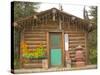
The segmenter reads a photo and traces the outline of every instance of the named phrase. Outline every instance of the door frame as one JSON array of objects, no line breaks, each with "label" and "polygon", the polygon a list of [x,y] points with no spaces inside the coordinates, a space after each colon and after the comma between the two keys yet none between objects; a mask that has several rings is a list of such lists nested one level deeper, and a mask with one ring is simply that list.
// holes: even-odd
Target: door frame
[{"label": "door frame", "polygon": [[62,47],[61,45],[62,53],[62,67],[64,67],[65,54],[64,56],[65,52],[64,47],[64,31],[50,31],[48,32],[47,33],[47,50],[48,62],[48,67],[51,67],[51,65],[50,61],[51,63],[50,59],[51,61],[50,54],[51,56],[50,51],[50,34],[53,33],[61,33],[61,37],[62,43],[61,41]]}]

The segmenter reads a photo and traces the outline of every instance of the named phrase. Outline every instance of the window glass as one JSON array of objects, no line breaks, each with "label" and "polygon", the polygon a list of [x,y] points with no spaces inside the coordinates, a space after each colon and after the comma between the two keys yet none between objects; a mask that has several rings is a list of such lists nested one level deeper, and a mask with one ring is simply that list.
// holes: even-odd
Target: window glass
[{"label": "window glass", "polygon": [[51,47],[54,48],[59,48],[60,46],[61,41],[60,43],[61,40],[60,39],[60,35],[58,34],[52,34],[51,39]]}]

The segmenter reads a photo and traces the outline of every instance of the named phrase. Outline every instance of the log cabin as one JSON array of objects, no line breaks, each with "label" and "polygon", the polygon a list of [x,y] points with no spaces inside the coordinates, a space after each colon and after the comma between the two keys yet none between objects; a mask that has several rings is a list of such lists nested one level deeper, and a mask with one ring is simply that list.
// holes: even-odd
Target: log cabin
[{"label": "log cabin", "polygon": [[[27,44],[28,48],[28,50],[35,50],[41,43],[46,52],[46,56],[48,68],[57,67],[66,67],[66,62],[67,58],[70,59],[71,63],[70,63],[72,67],[74,67],[76,63],[75,53],[78,46],[80,46],[82,47],[81,51],[82,49],[84,60],[84,66],[88,64],[88,55],[87,42],[87,38],[88,32],[89,32],[91,28],[89,28],[89,22],[85,20],[75,16],[63,11],[56,8],[52,8],[45,11],[40,12],[31,16],[24,18],[15,22],[14,23],[14,28],[18,29],[20,32],[20,44],[23,41]],[[38,60],[33,60],[33,62],[31,58],[31,60],[26,63],[28,64],[22,63],[23,58],[24,59],[22,55],[21,48],[20,49],[19,54],[20,56],[21,68],[42,68],[42,61]]]}]

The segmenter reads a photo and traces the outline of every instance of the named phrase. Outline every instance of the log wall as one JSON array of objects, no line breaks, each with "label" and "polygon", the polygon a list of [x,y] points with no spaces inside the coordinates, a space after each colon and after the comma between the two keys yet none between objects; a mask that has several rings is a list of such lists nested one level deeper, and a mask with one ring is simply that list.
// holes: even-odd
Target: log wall
[{"label": "log wall", "polygon": [[[49,43],[45,40],[47,40],[46,36],[47,37],[46,33],[50,31],[60,30],[59,29],[59,24],[56,22],[49,21],[49,22],[45,24],[41,24],[36,26],[32,25],[34,26],[30,25],[25,25],[24,35],[24,39],[28,45],[29,49],[32,50],[37,49],[35,48],[39,47],[40,44],[43,44],[43,46],[47,51],[47,43]],[[85,46],[86,41],[84,28],[80,27],[82,26],[80,24],[79,26],[74,24],[70,25],[70,23],[66,23],[66,21],[63,25],[62,23],[62,30],[64,30],[64,34],[68,34],[69,38],[69,49],[70,57],[72,61],[72,65],[76,64],[75,63],[75,49],[78,45],[82,45],[84,53],[84,58],[86,58],[86,52],[85,54],[86,50],[86,44]]]}]

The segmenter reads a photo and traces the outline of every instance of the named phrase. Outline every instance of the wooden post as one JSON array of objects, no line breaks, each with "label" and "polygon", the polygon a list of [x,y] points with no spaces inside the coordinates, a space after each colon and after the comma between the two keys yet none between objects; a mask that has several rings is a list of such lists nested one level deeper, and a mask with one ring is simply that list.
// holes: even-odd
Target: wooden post
[{"label": "wooden post", "polygon": [[48,20],[47,19],[47,15],[45,15],[46,20],[45,18],[45,23],[46,25]]},{"label": "wooden post", "polygon": [[64,66],[65,62],[64,64],[65,56],[65,52],[64,47],[65,49],[64,40],[64,32],[62,32],[62,51],[63,49],[62,54],[62,63],[64,68]]},{"label": "wooden post", "polygon": [[59,27],[60,31],[62,28],[61,24],[61,20],[59,20]]},{"label": "wooden post", "polygon": [[48,67],[50,67],[50,56],[49,45],[49,32],[46,33],[47,37],[47,55],[48,63]]},{"label": "wooden post", "polygon": [[68,30],[70,30],[70,22],[66,23],[68,24]]},{"label": "wooden post", "polygon": [[23,61],[21,60],[23,60],[21,48],[21,43],[24,39],[24,34],[23,36],[24,32],[24,28],[21,32],[20,37],[20,68],[24,67],[23,66]]}]

